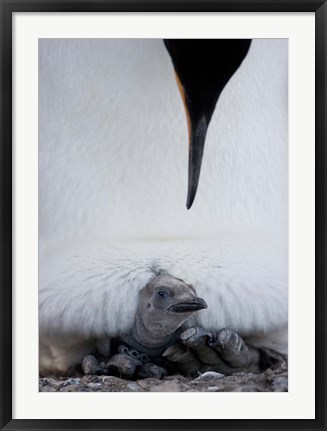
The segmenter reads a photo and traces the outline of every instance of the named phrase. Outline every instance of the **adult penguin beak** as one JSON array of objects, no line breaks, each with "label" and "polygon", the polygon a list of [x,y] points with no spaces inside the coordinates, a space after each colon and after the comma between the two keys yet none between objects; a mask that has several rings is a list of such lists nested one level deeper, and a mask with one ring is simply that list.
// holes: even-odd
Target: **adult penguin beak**
[{"label": "adult penguin beak", "polygon": [[196,196],[200,175],[205,142],[208,127],[219,97],[224,87],[243,61],[250,47],[251,40],[243,39],[212,39],[208,40],[202,39],[165,39],[164,43],[171,57],[175,69],[177,82],[184,103],[188,124],[189,142],[188,192],[186,206],[190,210]]},{"label": "adult penguin beak", "polygon": [[206,135],[208,126],[208,122],[204,116],[195,123],[193,121],[191,128],[189,139],[189,153],[188,176],[188,189],[186,207],[190,209],[194,201],[198,186],[201,169],[203,155]]}]

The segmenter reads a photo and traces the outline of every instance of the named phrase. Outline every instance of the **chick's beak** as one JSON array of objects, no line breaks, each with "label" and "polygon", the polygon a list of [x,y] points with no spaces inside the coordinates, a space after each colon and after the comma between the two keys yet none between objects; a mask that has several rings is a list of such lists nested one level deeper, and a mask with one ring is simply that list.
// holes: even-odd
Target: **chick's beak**
[{"label": "chick's beak", "polygon": [[168,308],[168,310],[175,313],[194,312],[202,309],[206,309],[208,307],[206,302],[201,298],[193,296],[193,297],[188,300],[174,304]]}]

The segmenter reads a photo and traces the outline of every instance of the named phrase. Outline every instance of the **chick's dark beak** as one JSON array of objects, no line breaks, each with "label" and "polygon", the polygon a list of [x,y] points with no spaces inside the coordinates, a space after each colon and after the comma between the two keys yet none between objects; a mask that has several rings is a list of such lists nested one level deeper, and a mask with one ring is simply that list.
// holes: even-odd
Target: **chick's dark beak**
[{"label": "chick's dark beak", "polygon": [[174,304],[168,308],[168,310],[175,313],[194,312],[202,309],[206,309],[207,305],[205,301],[201,298],[197,297],[193,297],[193,298],[187,301]]}]

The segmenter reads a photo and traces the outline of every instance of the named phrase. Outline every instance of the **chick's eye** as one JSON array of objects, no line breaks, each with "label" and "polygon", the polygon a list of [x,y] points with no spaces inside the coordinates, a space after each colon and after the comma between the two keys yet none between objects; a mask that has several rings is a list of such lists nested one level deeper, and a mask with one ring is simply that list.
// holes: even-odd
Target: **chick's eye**
[{"label": "chick's eye", "polygon": [[168,297],[168,293],[166,291],[162,290],[161,290],[157,293],[159,297],[164,298]]}]

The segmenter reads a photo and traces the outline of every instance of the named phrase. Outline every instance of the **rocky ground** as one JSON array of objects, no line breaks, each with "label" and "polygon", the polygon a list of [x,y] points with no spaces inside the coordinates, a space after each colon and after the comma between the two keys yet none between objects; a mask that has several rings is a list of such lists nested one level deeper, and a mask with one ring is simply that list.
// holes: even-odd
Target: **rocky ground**
[{"label": "rocky ground", "polygon": [[112,376],[96,376],[86,375],[82,377],[66,378],[68,377],[44,377],[39,379],[39,384],[40,392],[206,392],[286,392],[288,389],[288,367],[286,361],[275,369],[269,369],[259,374],[248,374],[244,372],[228,376],[213,372],[208,372],[193,378],[184,377],[180,375],[168,376],[162,380],[150,378],[133,381],[122,379]]}]

